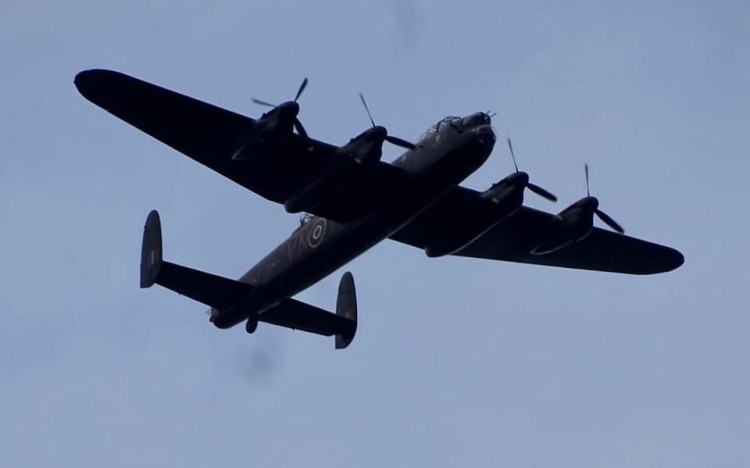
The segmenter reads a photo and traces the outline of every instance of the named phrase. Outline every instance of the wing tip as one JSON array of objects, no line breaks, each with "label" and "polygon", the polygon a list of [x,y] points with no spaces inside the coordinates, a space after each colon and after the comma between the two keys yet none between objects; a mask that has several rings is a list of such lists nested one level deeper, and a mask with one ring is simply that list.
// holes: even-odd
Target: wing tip
[{"label": "wing tip", "polygon": [[685,258],[681,252],[672,248],[664,246],[659,246],[662,250],[659,255],[654,256],[643,268],[631,272],[632,274],[641,275],[650,275],[670,272],[675,270],[684,264]]},{"label": "wing tip", "polygon": [[90,100],[96,95],[97,91],[101,89],[101,85],[104,84],[105,80],[126,77],[128,76],[112,70],[102,69],[87,69],[76,74],[74,78],[74,84],[78,91],[85,97]]},{"label": "wing tip", "polygon": [[663,264],[664,268],[661,272],[667,272],[672,271],[678,268],[684,264],[685,258],[683,254],[679,251],[675,249],[671,248],[666,248],[668,249],[665,253]]}]

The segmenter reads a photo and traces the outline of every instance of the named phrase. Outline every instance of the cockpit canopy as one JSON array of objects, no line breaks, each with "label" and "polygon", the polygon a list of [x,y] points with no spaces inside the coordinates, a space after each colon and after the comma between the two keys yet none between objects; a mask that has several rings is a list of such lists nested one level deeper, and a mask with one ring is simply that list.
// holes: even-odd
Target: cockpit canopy
[{"label": "cockpit canopy", "polygon": [[490,117],[487,113],[479,112],[464,117],[452,116],[448,116],[438,122],[429,128],[420,136],[419,141],[421,141],[433,137],[445,126],[451,126],[461,133],[463,130],[479,125],[488,124],[492,121]]},{"label": "cockpit canopy", "polygon": [[310,213],[304,213],[300,216],[299,221],[299,227],[303,227],[305,225],[314,218],[314,215]]}]

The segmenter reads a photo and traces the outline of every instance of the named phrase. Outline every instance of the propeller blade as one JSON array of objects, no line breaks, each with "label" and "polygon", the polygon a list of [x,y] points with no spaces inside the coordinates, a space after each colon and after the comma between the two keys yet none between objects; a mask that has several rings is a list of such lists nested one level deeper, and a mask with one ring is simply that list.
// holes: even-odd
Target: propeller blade
[{"label": "propeller blade", "polygon": [[389,135],[384,139],[390,143],[395,145],[409,150],[413,150],[416,146],[412,143],[402,139]]},{"label": "propeller blade", "polygon": [[363,93],[360,92],[359,95],[362,103],[365,109],[373,127],[377,126],[376,125],[368,107],[365,100]]},{"label": "propeller blade", "polygon": [[614,230],[621,234],[624,234],[624,229],[615,221],[608,215],[601,210],[597,209],[595,212],[600,219],[606,224]]},{"label": "propeller blade", "polygon": [[269,107],[276,107],[276,105],[254,98],[251,100],[256,104]]},{"label": "propeller blade", "polygon": [[535,184],[531,183],[527,183],[527,188],[536,194],[548,200],[553,202],[557,202],[557,197],[551,193]]},{"label": "propeller blade", "polygon": [[306,87],[308,83],[308,79],[309,78],[305,77],[298,90],[295,96],[294,101],[295,102],[297,101]]},{"label": "propeller blade", "polygon": [[301,137],[305,139],[309,139],[307,133],[304,128],[301,122],[298,118],[295,118],[295,120],[294,124],[295,128]]},{"label": "propeller blade", "polygon": [[589,179],[589,168],[587,163],[585,163],[585,174],[587,190],[587,196],[589,196],[590,198]]},{"label": "propeller blade", "polygon": [[[412,143],[394,136],[386,135],[385,140],[392,144],[409,150],[413,150],[416,146]],[[376,125],[370,111],[363,94],[360,91],[359,96],[361,101],[366,111],[372,125],[372,127],[376,127]]]},{"label": "propeller blade", "polygon": [[519,168],[518,168],[517,164],[512,145],[511,140],[510,138],[507,138],[507,142],[509,147],[512,158],[516,172],[519,172]]}]

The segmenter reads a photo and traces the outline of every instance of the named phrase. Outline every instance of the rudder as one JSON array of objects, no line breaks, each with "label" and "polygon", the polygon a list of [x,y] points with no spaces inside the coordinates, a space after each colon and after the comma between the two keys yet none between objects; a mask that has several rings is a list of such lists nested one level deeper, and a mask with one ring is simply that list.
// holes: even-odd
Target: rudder
[{"label": "rudder", "polygon": [[353,276],[350,272],[346,272],[342,277],[339,285],[336,309],[336,314],[349,320],[353,325],[345,333],[336,334],[335,341],[335,349],[345,349],[352,341],[356,333],[357,325],[357,308],[356,291]]},{"label": "rudder", "polygon": [[163,257],[161,227],[160,218],[157,210],[152,210],[148,216],[144,228],[141,257],[140,284],[140,288],[149,288],[155,283],[162,267]]}]

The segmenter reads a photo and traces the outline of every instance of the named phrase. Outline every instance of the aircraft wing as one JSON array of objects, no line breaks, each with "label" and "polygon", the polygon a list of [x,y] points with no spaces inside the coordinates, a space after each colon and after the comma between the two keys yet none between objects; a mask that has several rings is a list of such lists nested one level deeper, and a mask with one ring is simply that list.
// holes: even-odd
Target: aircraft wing
[{"label": "aircraft wing", "polygon": [[[119,118],[182,153],[263,197],[282,204],[292,194],[304,188],[324,172],[338,148],[313,139],[304,139],[295,134],[277,151],[235,161],[231,157],[253,131],[257,124],[255,120],[115,71],[105,70],[86,70],[75,77],[75,85],[84,97]],[[314,214],[339,222],[349,221],[367,210],[387,193],[389,188],[403,181],[401,170],[381,161],[354,187],[347,188],[345,192],[316,207]]]},{"label": "aircraft wing", "polygon": [[[517,212],[488,231],[453,255],[579,269],[644,275],[670,271],[680,266],[684,261],[683,255],[674,249],[595,227],[585,239],[548,254],[534,255],[529,252],[551,232],[553,215],[524,206]],[[477,191],[459,187],[409,224],[393,235],[391,239],[417,247],[421,249],[445,236],[460,236],[462,230],[470,230],[472,225],[484,219],[492,219],[496,204],[480,197]]]}]

